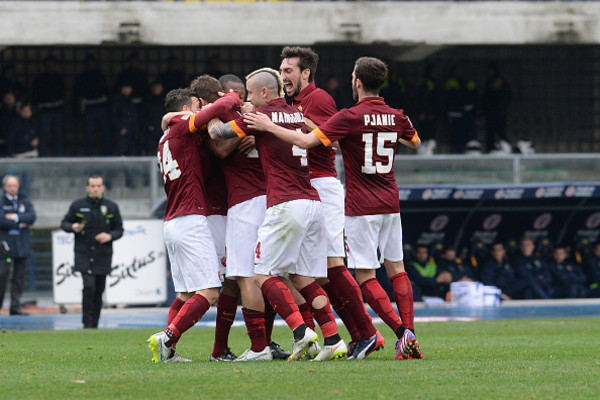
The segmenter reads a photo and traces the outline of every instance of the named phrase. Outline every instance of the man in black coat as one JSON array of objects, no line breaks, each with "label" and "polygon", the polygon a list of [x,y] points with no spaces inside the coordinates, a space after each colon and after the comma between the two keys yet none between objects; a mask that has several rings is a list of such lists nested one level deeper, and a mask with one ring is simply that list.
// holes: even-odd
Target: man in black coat
[{"label": "man in black coat", "polygon": [[5,241],[9,248],[9,252],[0,256],[0,307],[1,309],[11,264],[14,268],[11,282],[11,296],[10,315],[28,315],[22,311],[20,300],[23,291],[26,272],[31,251],[31,240],[29,227],[34,223],[36,216],[34,209],[29,199],[19,191],[19,179],[12,175],[6,175],[2,181],[4,193],[2,197],[2,214],[0,218],[0,240]]},{"label": "man in black coat", "polygon": [[72,203],[61,224],[63,231],[75,233],[75,241],[74,250],[75,254],[74,265],[74,270],[81,273],[83,280],[82,313],[82,321],[85,328],[97,328],[102,304],[102,296],[105,288],[106,276],[110,274],[112,267],[112,242],[120,238],[123,234],[122,220],[117,204],[103,197],[105,188],[102,177],[94,174],[89,176],[87,180],[87,196]]}]

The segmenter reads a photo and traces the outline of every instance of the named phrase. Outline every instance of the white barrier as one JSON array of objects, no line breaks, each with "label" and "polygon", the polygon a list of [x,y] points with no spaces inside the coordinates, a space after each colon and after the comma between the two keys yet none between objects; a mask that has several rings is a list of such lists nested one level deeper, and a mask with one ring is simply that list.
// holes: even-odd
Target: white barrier
[{"label": "white barrier", "polygon": [[[113,243],[112,272],[107,278],[104,296],[106,305],[161,304],[167,299],[166,273],[167,259],[163,236],[163,222],[159,220],[126,220],[124,224],[124,236]],[[80,273],[74,271],[74,234],[58,230],[52,232],[53,270],[53,296],[55,304],[72,304],[81,303],[83,285]]]},{"label": "white barrier", "polygon": [[494,286],[486,286],[479,282],[454,282],[450,283],[451,301],[452,306],[462,307],[500,306],[501,296],[501,290]]}]

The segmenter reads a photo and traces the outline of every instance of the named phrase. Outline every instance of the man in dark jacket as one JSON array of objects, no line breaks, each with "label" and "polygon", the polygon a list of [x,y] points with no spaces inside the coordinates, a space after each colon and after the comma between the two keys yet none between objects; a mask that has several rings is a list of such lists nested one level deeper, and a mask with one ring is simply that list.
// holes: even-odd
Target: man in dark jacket
[{"label": "man in dark jacket", "polygon": [[516,256],[513,262],[516,268],[517,276],[528,284],[525,290],[525,299],[549,299],[553,297],[552,278],[549,268],[545,260],[535,254],[535,245],[530,237],[523,237],[520,241],[520,252]]},{"label": "man in dark jacket", "polygon": [[554,294],[554,298],[582,298],[586,297],[588,291],[586,286],[587,278],[581,265],[574,260],[568,257],[567,248],[561,245],[554,248],[551,258],[548,263],[549,269],[552,275],[552,279]]},{"label": "man in dark jacket", "polygon": [[481,268],[481,282],[486,285],[495,286],[501,289],[501,296],[503,300],[522,299],[525,297],[525,290],[528,285],[526,281],[519,279],[513,265],[507,256],[504,244],[500,242],[496,242],[492,246],[489,259],[484,262]]},{"label": "man in dark jacket", "polygon": [[28,261],[31,254],[31,241],[29,227],[34,223],[36,216],[34,209],[29,199],[19,191],[19,179],[12,175],[6,175],[2,180],[4,192],[2,199],[2,214],[0,218],[0,239],[8,243],[9,251],[0,258],[0,309],[2,305],[11,264],[13,265],[13,273],[11,283],[11,296],[10,315],[28,315],[22,311],[20,300],[23,290]]},{"label": "man in dark jacket", "polygon": [[105,288],[106,276],[110,274],[112,267],[112,242],[120,238],[123,234],[122,220],[117,204],[104,198],[103,194],[105,189],[102,176],[97,175],[90,175],[87,180],[87,196],[72,203],[61,224],[63,231],[75,233],[74,258],[75,271],[80,272],[83,278],[82,317],[84,328],[97,328],[102,304],[102,296]]}]

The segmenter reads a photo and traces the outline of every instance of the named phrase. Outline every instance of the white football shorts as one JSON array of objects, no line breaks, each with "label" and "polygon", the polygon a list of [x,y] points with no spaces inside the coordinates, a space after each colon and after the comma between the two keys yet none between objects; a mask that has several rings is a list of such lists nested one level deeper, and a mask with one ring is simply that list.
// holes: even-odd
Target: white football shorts
[{"label": "white football shorts", "polygon": [[[348,268],[359,269],[375,269],[379,268],[384,259],[390,261],[403,261],[402,230],[401,219],[399,213],[392,214],[383,214],[359,216],[346,216],[345,222],[347,251],[348,259]],[[377,250],[380,249],[381,257],[377,258]]]},{"label": "white football shorts", "polygon": [[227,263],[226,256],[226,234],[227,216],[221,215],[209,215],[207,218],[208,225],[214,244],[218,260],[219,260],[219,271],[222,282],[226,274],[226,267]]},{"label": "white football shorts", "polygon": [[334,177],[311,178],[311,184],[317,191],[321,200],[324,216],[324,226],[327,242],[327,257],[345,257],[344,236],[344,223],[345,219],[344,210],[344,188],[340,181]]},{"label": "white football shorts", "polygon": [[326,244],[325,233],[323,227],[323,213],[320,201],[301,199],[282,203],[271,207],[266,210],[264,221],[258,231],[258,239],[255,251],[255,273],[265,275],[275,275],[296,274],[316,278],[327,277]]},{"label": "white football shorts", "polygon": [[217,256],[207,220],[205,216],[193,214],[191,215],[179,216],[164,222],[163,228],[166,247],[169,257],[175,292],[193,292],[204,289],[220,287],[221,283],[219,276]]},{"label": "white football shorts", "polygon": [[253,277],[254,273],[254,263],[255,249],[257,241],[258,230],[265,218],[266,204],[266,195],[261,195],[235,205],[228,210],[226,234],[226,243],[227,265],[226,274],[227,278],[244,277]]}]

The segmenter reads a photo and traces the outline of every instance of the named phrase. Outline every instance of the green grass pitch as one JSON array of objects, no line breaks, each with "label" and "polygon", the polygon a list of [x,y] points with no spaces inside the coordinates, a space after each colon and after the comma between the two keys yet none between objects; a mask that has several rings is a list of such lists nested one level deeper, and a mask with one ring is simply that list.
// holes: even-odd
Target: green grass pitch
[{"label": "green grass pitch", "polygon": [[[262,399],[571,399],[600,399],[600,318],[575,318],[571,319],[525,319],[464,322],[417,323],[417,334],[426,359],[394,361],[394,336],[388,326],[378,325],[386,340],[386,348],[363,361],[308,362],[208,363],[214,328],[194,328],[186,333],[178,345],[181,354],[194,360],[191,364],[151,364],[146,338],[159,329],[78,330],[74,331],[5,331],[0,333],[0,398],[13,400],[34,399]],[[233,328],[229,344],[238,355],[250,344],[243,328]],[[291,332],[285,327],[275,327],[274,339],[287,349],[291,349]],[[341,327],[342,334],[347,339],[347,332]]]}]

